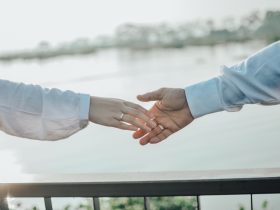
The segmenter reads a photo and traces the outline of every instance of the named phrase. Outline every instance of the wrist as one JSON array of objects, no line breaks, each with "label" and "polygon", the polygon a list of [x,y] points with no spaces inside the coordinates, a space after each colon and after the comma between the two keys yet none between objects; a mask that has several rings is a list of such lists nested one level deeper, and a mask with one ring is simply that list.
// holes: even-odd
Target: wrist
[{"label": "wrist", "polygon": [[[192,113],[191,112],[188,101],[187,97],[185,97],[186,105],[187,117],[193,121],[195,119]],[[183,90],[184,92],[186,91],[184,90]]]},{"label": "wrist", "polygon": [[99,98],[94,96],[90,96],[90,103],[89,116],[89,120],[94,123],[96,123],[96,118],[97,118],[96,114],[98,110],[97,111],[98,107],[98,104]]}]

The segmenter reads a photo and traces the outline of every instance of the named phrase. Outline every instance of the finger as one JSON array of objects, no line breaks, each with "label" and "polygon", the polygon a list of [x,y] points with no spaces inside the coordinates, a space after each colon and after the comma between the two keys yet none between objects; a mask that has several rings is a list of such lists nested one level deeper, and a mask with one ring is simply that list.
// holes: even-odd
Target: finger
[{"label": "finger", "polygon": [[[160,139],[156,136],[152,138],[149,142],[151,144],[155,144],[160,142],[162,140]],[[158,137],[160,135],[159,133]]]},{"label": "finger", "polygon": [[133,125],[147,132],[150,132],[152,129],[151,128],[147,126],[147,124],[140,121],[133,116],[132,116],[128,114],[124,114],[124,117],[123,115],[122,121]]},{"label": "finger", "polygon": [[[123,112],[133,116],[142,120],[146,123],[146,126],[145,127],[155,128],[157,125],[155,121],[151,118],[142,112],[136,109],[129,107],[125,107],[125,110],[124,108]],[[142,128],[144,127],[140,127],[138,128]]]},{"label": "finger", "polygon": [[155,91],[149,92],[142,95],[138,95],[137,98],[139,100],[144,102],[153,101],[160,100],[162,99],[162,95],[163,89],[162,88]]},{"label": "finger", "polygon": [[169,129],[166,129],[164,130],[156,136],[154,138],[153,137],[149,143],[154,144],[158,143],[169,137],[172,133]]},{"label": "finger", "polygon": [[144,114],[148,116],[150,119],[154,119],[154,115],[146,109],[139,105],[131,102],[125,102],[125,105],[140,111]]},{"label": "finger", "polygon": [[137,131],[133,133],[133,138],[137,139],[143,137],[146,133],[147,135],[147,132],[141,129],[138,129]]},{"label": "finger", "polygon": [[159,126],[157,127],[147,134],[147,135],[140,139],[140,141],[139,141],[141,145],[145,145],[150,142],[150,140],[159,134],[162,130]]},{"label": "finger", "polygon": [[130,102],[127,101],[124,103],[125,105],[140,111],[144,113],[148,113],[148,110],[147,110],[141,106],[137,104]]},{"label": "finger", "polygon": [[118,128],[124,130],[137,131],[138,127],[135,126],[130,124],[123,123],[119,121],[116,121],[113,126],[113,127]]}]

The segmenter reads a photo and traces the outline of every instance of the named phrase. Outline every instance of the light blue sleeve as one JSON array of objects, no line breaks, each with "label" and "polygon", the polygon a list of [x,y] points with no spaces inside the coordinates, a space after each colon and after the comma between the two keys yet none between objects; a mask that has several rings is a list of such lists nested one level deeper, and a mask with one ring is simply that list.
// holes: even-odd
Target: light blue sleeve
[{"label": "light blue sleeve", "polygon": [[196,118],[200,117],[207,114],[225,110],[228,111],[238,111],[246,104],[260,104],[271,105],[280,103],[280,40],[259,51],[242,62],[231,67],[223,67],[221,76],[196,84],[190,86],[185,88],[186,97],[192,114]]},{"label": "light blue sleeve", "polygon": [[90,97],[89,95],[75,93],[71,91],[63,91],[56,89],[44,89],[37,85],[28,85],[21,83],[16,83],[4,80],[0,80],[0,130],[11,135],[25,138],[43,140],[56,140],[68,137],[78,131],[87,126],[88,120]]}]

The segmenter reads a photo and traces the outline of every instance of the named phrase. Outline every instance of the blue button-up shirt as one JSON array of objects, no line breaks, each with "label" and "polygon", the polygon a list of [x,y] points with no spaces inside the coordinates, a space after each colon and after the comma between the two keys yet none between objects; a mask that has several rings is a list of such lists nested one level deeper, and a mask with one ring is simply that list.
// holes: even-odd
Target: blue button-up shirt
[{"label": "blue button-up shirt", "polygon": [[207,114],[225,110],[228,111],[238,111],[246,104],[257,104],[272,105],[280,103],[280,40],[261,50],[240,63],[231,67],[223,67],[221,76],[187,87],[185,89],[186,96],[192,115],[197,118]]}]

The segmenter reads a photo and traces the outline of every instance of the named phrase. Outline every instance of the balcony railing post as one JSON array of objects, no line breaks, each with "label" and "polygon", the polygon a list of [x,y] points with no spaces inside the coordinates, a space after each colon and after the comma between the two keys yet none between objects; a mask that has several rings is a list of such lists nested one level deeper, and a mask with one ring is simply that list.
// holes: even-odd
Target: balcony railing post
[{"label": "balcony railing post", "polygon": [[0,210],[9,210],[7,199],[8,198],[0,198]]},{"label": "balcony railing post", "polygon": [[251,193],[250,196],[251,210],[255,209],[254,208],[253,205],[253,195]]},{"label": "balcony railing post", "polygon": [[48,210],[53,210],[52,204],[51,197],[45,197],[44,199],[45,205],[45,209]]},{"label": "balcony railing post", "polygon": [[144,197],[144,210],[150,210],[150,206],[149,199],[148,197]]},{"label": "balcony railing post", "polygon": [[100,210],[100,203],[99,198],[95,197],[93,199],[93,204],[94,210]]},{"label": "balcony railing post", "polygon": [[200,196],[196,196],[197,206],[197,210],[200,210],[201,209],[200,200]]}]

